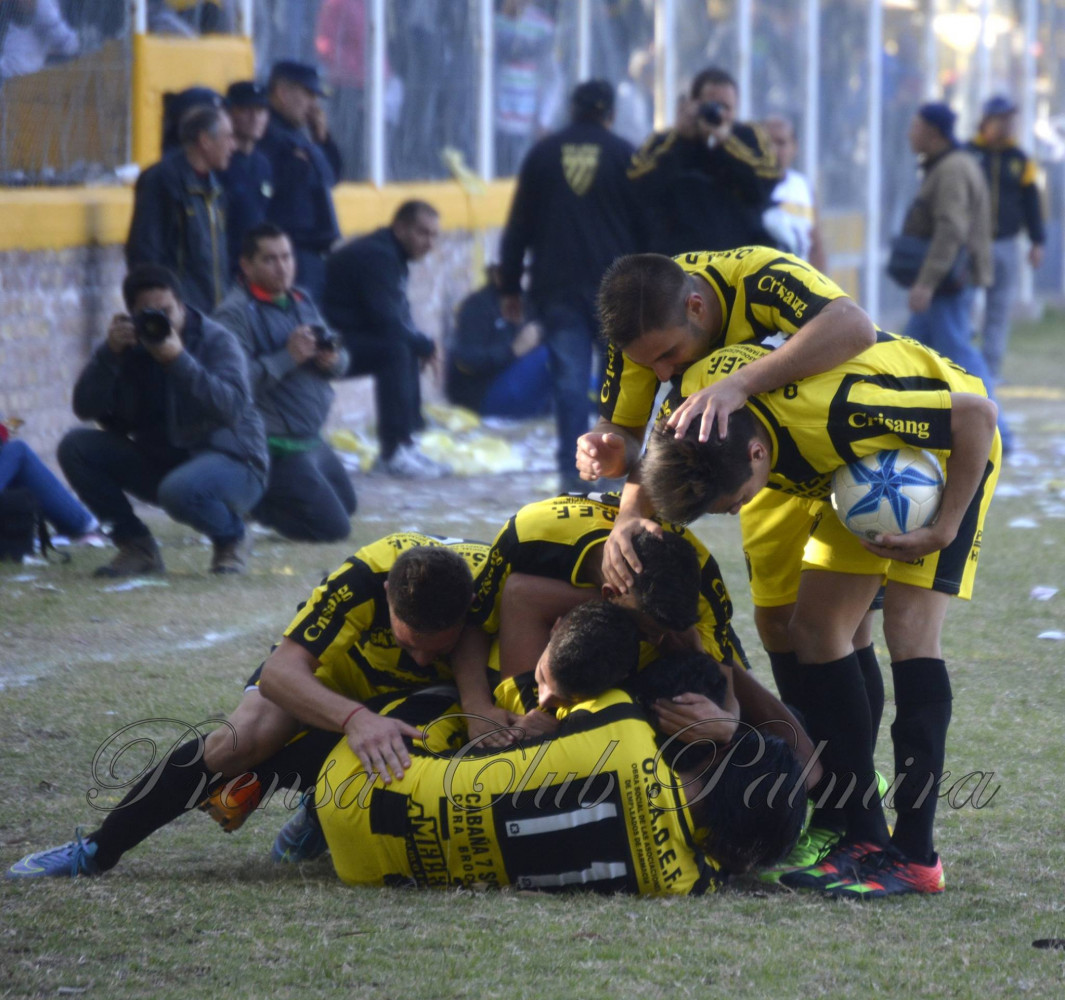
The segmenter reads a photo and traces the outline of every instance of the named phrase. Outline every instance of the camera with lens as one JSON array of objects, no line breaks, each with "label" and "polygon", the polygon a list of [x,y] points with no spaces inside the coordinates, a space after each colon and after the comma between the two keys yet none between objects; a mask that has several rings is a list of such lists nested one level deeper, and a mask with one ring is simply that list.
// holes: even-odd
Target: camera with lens
[{"label": "camera with lens", "polygon": [[146,344],[156,345],[161,343],[169,336],[171,329],[170,319],[166,312],[158,309],[146,308],[135,314],[133,318],[134,329],[139,340]]},{"label": "camera with lens", "polygon": [[309,327],[314,336],[316,345],[319,350],[332,350],[336,348],[337,344],[335,336],[323,325],[319,324],[314,324]]},{"label": "camera with lens", "polygon": [[698,116],[712,127],[718,127],[724,123],[724,108],[721,103],[714,101],[707,101],[700,104],[697,112]]}]

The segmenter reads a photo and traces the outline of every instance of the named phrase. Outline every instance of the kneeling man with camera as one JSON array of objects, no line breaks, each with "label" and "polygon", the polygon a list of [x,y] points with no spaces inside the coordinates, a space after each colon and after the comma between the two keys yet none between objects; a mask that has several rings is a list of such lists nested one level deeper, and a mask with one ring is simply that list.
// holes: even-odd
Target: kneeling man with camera
[{"label": "kneeling man with camera", "polygon": [[253,401],[244,354],[232,333],[182,302],[176,277],[162,266],[146,264],[132,268],[121,287],[128,314],[116,315],[74,386],[74,412],[80,419],[96,421],[101,429],[77,429],[65,435],[57,451],[60,465],[77,494],[101,522],[111,526],[111,535],[119,551],[113,561],[95,571],[98,576],[113,577],[165,572],[164,564],[153,536],[134,511],[127,495],[161,506],[173,518],[210,537],[214,547],[212,573],[240,573],[245,569],[248,546],[242,517],[260,500],[267,477],[268,459],[263,421]]},{"label": "kneeling man with camera", "polygon": [[214,312],[214,318],[234,333],[246,353],[254,399],[265,421],[272,466],[266,492],[252,516],[285,537],[305,541],[338,541],[350,533],[350,518],[356,508],[356,496],[348,474],[335,452],[322,440],[321,431],[335,395],[330,381],[345,374],[349,363],[348,352],[326,326],[308,293],[294,285],[296,264],[291,241],[283,230],[266,222],[250,230],[244,237],[240,259],[241,279]]}]

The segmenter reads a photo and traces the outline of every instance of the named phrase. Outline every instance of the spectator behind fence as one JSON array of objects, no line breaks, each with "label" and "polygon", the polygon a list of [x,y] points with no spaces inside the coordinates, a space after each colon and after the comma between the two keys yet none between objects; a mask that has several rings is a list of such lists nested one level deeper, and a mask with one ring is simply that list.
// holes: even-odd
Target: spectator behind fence
[{"label": "spectator behind fence", "polygon": [[552,386],[548,348],[543,342],[543,328],[536,322],[514,323],[502,316],[498,265],[490,265],[486,284],[465,298],[458,309],[454,328],[449,338],[446,365],[445,390],[449,401],[485,415],[519,419],[546,414],[550,409]]},{"label": "spectator behind fence", "polygon": [[496,111],[495,121],[496,175],[513,177],[532,142],[549,129],[561,107],[561,81],[558,74],[554,48],[556,29],[554,20],[538,3],[527,0],[503,0],[494,22],[496,68],[495,89]]},{"label": "spectator behind fence", "polygon": [[233,149],[233,130],[228,114],[219,108],[199,104],[185,113],[178,128],[182,148],[170,152],[139,176],[135,190],[133,214],[126,246],[126,259],[130,269],[139,264],[156,264],[171,270],[179,281],[180,298],[202,312],[210,312],[221,301],[229,287],[230,271],[226,234],[225,197],[218,174],[228,166]]},{"label": "spectator behind fence", "polygon": [[999,95],[986,101],[978,133],[965,148],[979,160],[990,188],[992,212],[992,234],[993,278],[987,290],[982,337],[982,353],[992,380],[998,381],[1009,339],[1011,313],[1020,276],[1020,251],[1018,236],[1022,228],[1026,230],[1031,244],[1027,260],[1034,269],[1042,264],[1045,237],[1043,214],[1037,180],[1037,164],[1017,146],[1014,135],[1017,107],[1010,98]]},{"label": "spectator behind fence", "polygon": [[720,250],[752,244],[772,244],[761,218],[782,175],[769,139],[762,126],[734,121],[739,93],[734,79],[724,70],[710,66],[699,73],[692,82],[689,98],[681,103],[673,130],[651,136],[634,157],[629,176],[636,184],[652,225],[650,249],[671,256],[694,250]]},{"label": "spectator behind fence", "polygon": [[583,488],[573,465],[577,439],[588,430],[590,411],[588,389],[591,378],[593,342],[598,326],[594,304],[600,279],[614,258],[638,251],[644,245],[643,216],[626,173],[634,148],[611,131],[615,93],[607,81],[591,80],[576,86],[571,97],[571,124],[535,144],[522,165],[510,213],[503,235],[500,266],[503,316],[516,323],[522,319],[521,284],[525,251],[532,253],[528,298],[543,324],[551,361],[558,435],[557,458],[562,490]]},{"label": "spectator behind fence", "polygon": [[77,494],[97,519],[108,526],[119,553],[109,565],[98,567],[95,576],[114,577],[166,572],[163,560],[150,530],[135,513],[126,494],[162,507],[172,518],[208,536],[213,544],[212,573],[241,573],[246,566],[247,544],[243,518],[261,498],[267,476],[268,460],[263,421],[253,402],[245,357],[233,334],[182,300],[175,276],[159,265],[141,265],[130,270],[121,288],[128,313],[112,317],[105,341],[96,348],[74,387],[74,412],[80,419],[96,421],[102,429],[74,429],[63,438],[58,449],[59,464]]},{"label": "spectator behind fence", "polygon": [[17,76],[33,74],[44,68],[50,58],[69,58],[78,54],[80,47],[78,35],[65,20],[57,0],[7,0],[0,8],[7,7],[6,11],[0,9],[0,81]]},{"label": "spectator behind fence", "polygon": [[265,423],[271,463],[266,493],[251,515],[285,537],[302,541],[337,541],[347,537],[357,500],[351,482],[339,458],[320,436],[335,394],[329,381],[344,375],[348,365],[348,353],[324,324],[314,303],[304,291],[294,285],[296,274],[291,242],[285,233],[271,223],[263,223],[246,233],[240,259],[241,276],[213,318],[234,333],[247,355],[252,391]]},{"label": "spectator behind fence", "polygon": [[423,259],[434,247],[440,232],[438,212],[430,205],[420,201],[407,201],[398,208],[391,225],[343,245],[326,261],[326,289],[323,310],[329,323],[340,332],[351,357],[348,375],[374,374],[374,393],[380,453],[377,470],[399,477],[429,478],[447,474],[451,470],[429,459],[414,446],[413,433],[423,428],[419,371],[424,366],[436,367],[436,342],[415,327],[407,294],[409,263]]},{"label": "spectator behind fence", "polygon": [[791,168],[798,152],[794,125],[790,120],[781,116],[773,116],[764,121],[764,128],[772,143],[779,166],[784,175],[772,193],[772,205],[763,215],[764,224],[777,247],[807,260],[818,270],[824,272],[828,266],[822,242],[816,206],[811,186],[805,175]]},{"label": "spectator behind fence", "polygon": [[365,0],[324,0],[319,10],[315,39],[315,49],[327,75],[332,93],[330,108],[333,133],[343,153],[344,180],[357,180],[366,176],[366,99],[367,23]]},{"label": "spectator behind fence", "polygon": [[243,81],[230,84],[226,96],[226,106],[232,120],[236,147],[228,167],[220,176],[227,198],[227,226],[229,259],[233,269],[238,270],[245,234],[266,220],[273,189],[271,162],[255,147],[264,135],[269,118],[269,106],[265,88],[251,81]]},{"label": "spectator behind fence", "polygon": [[325,258],[341,237],[332,197],[332,189],[341,173],[341,156],[329,134],[324,112],[318,100],[325,95],[317,68],[300,62],[280,61],[272,68],[268,84],[270,121],[258,148],[271,163],[274,187],[267,218],[287,233],[292,241],[301,285],[317,303],[321,303],[325,281]]}]

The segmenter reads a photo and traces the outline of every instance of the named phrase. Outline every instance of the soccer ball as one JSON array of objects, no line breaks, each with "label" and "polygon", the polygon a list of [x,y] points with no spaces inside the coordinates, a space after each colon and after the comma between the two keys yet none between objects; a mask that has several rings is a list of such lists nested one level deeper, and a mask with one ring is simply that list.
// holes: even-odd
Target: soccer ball
[{"label": "soccer ball", "polygon": [[885,450],[862,458],[835,471],[832,478],[831,502],[842,523],[857,536],[871,540],[882,534],[897,534],[910,532],[930,524],[938,511],[944,480],[938,460],[929,452],[911,448]]}]

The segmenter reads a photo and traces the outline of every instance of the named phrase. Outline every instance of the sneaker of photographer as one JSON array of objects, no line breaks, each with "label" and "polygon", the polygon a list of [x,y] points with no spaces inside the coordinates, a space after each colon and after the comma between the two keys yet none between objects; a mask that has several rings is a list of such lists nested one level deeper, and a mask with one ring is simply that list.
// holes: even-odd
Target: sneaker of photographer
[{"label": "sneaker of photographer", "polygon": [[439,478],[451,475],[452,471],[450,466],[434,461],[411,444],[400,445],[388,459],[378,458],[373,471],[400,478],[427,479]]},{"label": "sneaker of photographer", "polygon": [[165,573],[166,569],[157,544],[153,536],[149,534],[141,537],[123,540],[115,543],[119,551],[110,563],[97,568],[93,575],[100,578],[113,578]]},{"label": "sneaker of photographer", "polygon": [[243,574],[247,568],[247,562],[251,552],[251,535],[246,531],[241,537],[224,543],[214,542],[214,547],[210,571],[216,574]]}]

